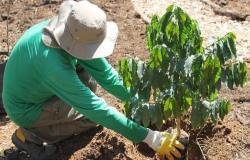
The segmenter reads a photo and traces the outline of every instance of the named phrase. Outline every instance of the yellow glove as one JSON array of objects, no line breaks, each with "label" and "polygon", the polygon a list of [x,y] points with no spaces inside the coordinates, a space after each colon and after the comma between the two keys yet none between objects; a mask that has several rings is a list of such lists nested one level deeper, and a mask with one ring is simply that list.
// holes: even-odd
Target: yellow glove
[{"label": "yellow glove", "polygon": [[164,137],[163,141],[160,147],[157,151],[157,152],[161,158],[162,159],[167,158],[169,160],[174,160],[174,157],[179,158],[181,158],[181,154],[177,149],[177,148],[183,150],[185,149],[184,145],[180,143],[180,142],[176,140],[176,136],[170,133],[166,132],[163,132],[161,133]]},{"label": "yellow glove", "polygon": [[163,132],[153,131],[149,129],[147,130],[149,130],[148,134],[144,140],[142,141],[146,143],[150,146],[150,147],[156,151],[162,160],[163,159],[174,160],[174,157],[179,158],[181,158],[181,153],[177,150],[179,149],[184,150],[185,148],[183,144],[176,140],[176,136],[172,134],[167,132]]}]

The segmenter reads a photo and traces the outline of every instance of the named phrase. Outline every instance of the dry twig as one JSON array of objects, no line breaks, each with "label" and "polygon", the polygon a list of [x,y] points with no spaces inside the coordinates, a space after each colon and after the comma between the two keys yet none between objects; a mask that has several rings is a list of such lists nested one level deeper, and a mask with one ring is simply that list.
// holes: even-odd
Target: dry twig
[{"label": "dry twig", "polygon": [[201,145],[198,140],[200,138],[198,138],[201,133],[206,126],[206,125],[201,129],[200,130],[197,134],[195,138],[195,141],[199,148],[201,152],[203,159],[204,160],[206,160],[206,157],[202,149]]}]

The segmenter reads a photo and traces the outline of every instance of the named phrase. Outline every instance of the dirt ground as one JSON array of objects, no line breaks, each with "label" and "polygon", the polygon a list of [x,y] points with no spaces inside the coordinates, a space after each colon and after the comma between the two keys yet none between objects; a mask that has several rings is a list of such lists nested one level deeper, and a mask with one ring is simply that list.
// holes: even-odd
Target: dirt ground
[{"label": "dirt ground", "polygon": [[216,13],[231,17],[232,19],[245,20],[250,21],[250,0],[210,0],[214,3],[220,6],[220,8],[216,9],[214,8]]},{"label": "dirt ground", "polygon": [[249,15],[250,15],[250,0],[210,0],[212,1],[219,5],[220,6],[226,9],[230,9],[229,10],[244,14]]},{"label": "dirt ground", "polygon": [[[183,128],[191,134],[191,140],[189,148],[189,160],[202,160],[204,155],[206,159],[215,160],[249,160],[250,154],[250,106],[250,83],[247,83],[247,87],[238,89],[232,91],[225,89],[222,92],[222,97],[228,98],[231,102],[233,106],[233,110],[223,121],[214,126],[210,124],[203,129],[198,131],[191,131],[188,120]],[[58,160],[68,160],[97,159],[101,160],[120,159],[132,160],[157,159],[153,151],[143,144],[135,145],[120,135],[104,128],[99,128],[77,136],[60,144],[59,149]],[[145,43],[145,31],[146,25],[137,13],[133,9],[131,2],[127,0],[91,0],[104,9],[108,15],[108,19],[117,22],[120,30],[117,44],[113,55],[109,56],[109,60],[115,68],[119,58],[126,55],[135,56],[142,58],[146,58],[148,54]],[[34,24],[43,19],[50,17],[57,12],[57,9],[60,2],[53,0],[51,4],[44,4],[45,0],[36,0],[32,1],[28,0],[16,0],[11,7],[10,15],[9,38],[10,50],[25,30]],[[16,126],[5,117],[1,117],[0,126],[0,156],[4,154],[9,158],[0,157],[0,160],[11,159],[27,159],[25,154],[16,152],[10,140],[11,134],[15,130]],[[7,51],[6,16],[6,4],[0,6],[0,51]],[[122,111],[122,104],[112,96],[108,94],[100,88],[98,88],[98,95],[103,97],[108,103]],[[250,80],[250,75],[247,79]]]}]

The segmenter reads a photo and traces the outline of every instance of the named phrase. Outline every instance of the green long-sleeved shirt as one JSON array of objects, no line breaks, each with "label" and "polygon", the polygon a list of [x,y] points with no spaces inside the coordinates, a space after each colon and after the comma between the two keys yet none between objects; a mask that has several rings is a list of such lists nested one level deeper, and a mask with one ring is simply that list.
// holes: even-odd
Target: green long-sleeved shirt
[{"label": "green long-sleeved shirt", "polygon": [[3,101],[5,109],[11,119],[20,126],[25,127],[29,127],[39,116],[43,110],[42,105],[53,96],[57,96],[88,118],[95,122],[122,134],[122,135],[135,142],[140,142],[147,136],[147,129],[126,118],[125,116],[106,104],[104,100],[96,95],[87,87],[81,82],[76,72],[76,64],[77,62],[106,90],[121,100],[127,100],[131,97],[123,84],[117,73],[107,61],[105,58],[101,58],[90,60],[78,60],[62,49],[47,47],[42,41],[42,30],[48,23],[48,21],[44,21],[30,28],[20,39],[15,46],[5,68],[3,84]]}]

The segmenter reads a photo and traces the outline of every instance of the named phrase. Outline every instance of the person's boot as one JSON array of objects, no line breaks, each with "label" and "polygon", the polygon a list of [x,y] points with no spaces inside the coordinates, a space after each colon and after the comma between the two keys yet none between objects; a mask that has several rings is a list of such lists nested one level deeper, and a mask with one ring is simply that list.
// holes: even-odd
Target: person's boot
[{"label": "person's boot", "polygon": [[12,141],[15,146],[20,150],[24,150],[25,151],[30,155],[31,159],[32,160],[50,160],[55,159],[57,149],[55,145],[45,144],[47,143],[37,144],[32,142],[26,139],[25,135],[21,129],[20,128],[16,130],[14,134],[13,132],[12,139]]}]

